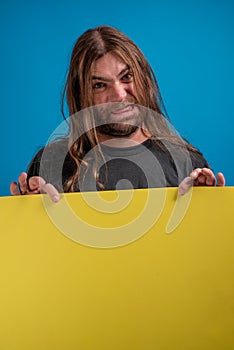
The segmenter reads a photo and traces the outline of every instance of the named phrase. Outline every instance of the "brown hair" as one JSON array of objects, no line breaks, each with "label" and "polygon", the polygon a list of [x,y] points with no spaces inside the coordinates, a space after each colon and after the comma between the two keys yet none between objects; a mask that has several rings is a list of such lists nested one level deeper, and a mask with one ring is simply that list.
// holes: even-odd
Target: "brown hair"
[{"label": "brown hair", "polygon": [[[144,126],[155,138],[166,137],[172,139],[176,142],[181,143],[181,138],[172,131],[168,125],[168,120],[164,105],[161,97],[157,81],[153,71],[142,52],[133,41],[120,31],[115,28],[108,26],[101,26],[88,30],[80,36],[74,46],[71,57],[68,75],[63,95],[62,104],[63,106],[65,94],[67,100],[71,121],[70,140],[73,140],[74,133],[77,126],[74,115],[78,112],[93,105],[93,95],[91,77],[91,72],[94,62],[109,52],[112,52],[119,56],[130,68],[134,78],[134,86],[136,93],[137,103],[151,110],[157,112],[157,123],[155,123],[155,118],[150,112],[144,122]],[[95,128],[87,127],[83,129],[88,131],[81,135],[75,142],[71,142],[69,151],[70,155],[76,164],[76,172],[69,178],[64,187],[64,192],[74,191],[83,159],[87,149],[98,146],[98,142]],[[195,150],[192,146],[185,142],[185,146],[191,150]],[[98,157],[96,153],[96,163]],[[95,177],[97,174],[94,170]]]}]

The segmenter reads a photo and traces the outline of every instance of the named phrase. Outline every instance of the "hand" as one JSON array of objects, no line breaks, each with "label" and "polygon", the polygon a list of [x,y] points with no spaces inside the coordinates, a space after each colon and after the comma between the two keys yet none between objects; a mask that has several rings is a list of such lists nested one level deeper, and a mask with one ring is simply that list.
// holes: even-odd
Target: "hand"
[{"label": "hand", "polygon": [[42,178],[38,176],[31,177],[27,183],[27,174],[28,173],[22,172],[18,178],[18,185],[15,181],[10,184],[10,191],[13,196],[20,195],[34,194],[47,193],[53,202],[58,202],[59,200],[59,194],[55,187],[51,184],[46,183],[46,181]]},{"label": "hand", "polygon": [[225,178],[223,174],[219,172],[217,175],[217,179],[211,169],[207,168],[196,168],[191,172],[190,176],[185,178],[180,184],[178,190],[180,195],[182,195],[186,193],[191,186],[225,186]]}]

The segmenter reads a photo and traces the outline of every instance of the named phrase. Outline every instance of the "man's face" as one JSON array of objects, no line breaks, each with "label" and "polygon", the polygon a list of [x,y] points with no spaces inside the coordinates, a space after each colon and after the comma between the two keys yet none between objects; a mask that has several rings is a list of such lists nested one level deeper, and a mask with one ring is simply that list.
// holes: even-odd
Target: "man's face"
[{"label": "man's face", "polygon": [[[134,78],[130,69],[122,59],[113,53],[108,53],[96,61],[91,72],[93,93],[93,101],[94,105],[100,105],[100,113],[98,113],[98,123],[104,124],[97,129],[102,133],[114,136],[127,136],[135,132],[141,124],[138,111],[135,105],[137,101],[135,96],[134,85]],[[106,106],[102,104],[108,104]]]}]

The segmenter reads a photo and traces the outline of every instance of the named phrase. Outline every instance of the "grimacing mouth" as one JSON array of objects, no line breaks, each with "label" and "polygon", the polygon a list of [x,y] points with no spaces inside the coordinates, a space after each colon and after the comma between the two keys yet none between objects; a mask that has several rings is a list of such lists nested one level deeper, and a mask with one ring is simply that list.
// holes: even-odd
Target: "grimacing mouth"
[{"label": "grimacing mouth", "polygon": [[132,111],[134,107],[134,104],[128,104],[126,105],[125,105],[122,107],[114,109],[111,113],[114,114],[121,114],[123,113]]}]

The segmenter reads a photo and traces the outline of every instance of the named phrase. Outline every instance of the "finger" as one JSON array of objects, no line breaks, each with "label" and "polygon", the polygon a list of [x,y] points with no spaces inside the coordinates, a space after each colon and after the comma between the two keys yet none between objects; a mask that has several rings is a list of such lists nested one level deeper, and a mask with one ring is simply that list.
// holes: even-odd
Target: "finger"
[{"label": "finger", "polygon": [[205,180],[203,184],[209,186],[215,186],[216,184],[216,178],[214,174],[211,169],[207,168],[203,168],[202,171],[202,173],[205,178]]},{"label": "finger", "polygon": [[206,176],[201,174],[200,174],[196,180],[198,181],[195,181],[194,185],[197,186],[204,186],[206,183]]},{"label": "finger", "polygon": [[40,193],[40,188],[46,183],[44,179],[38,176],[34,176],[30,178],[28,182],[28,185],[30,192],[35,192]]},{"label": "finger", "polygon": [[53,202],[55,202],[55,203],[59,201],[59,193],[55,187],[51,184],[44,183],[41,187],[41,193],[47,193]]},{"label": "finger", "polygon": [[193,181],[191,177],[189,176],[190,177],[186,177],[179,185],[178,190],[178,194],[180,195],[184,195],[193,185]]},{"label": "finger", "polygon": [[20,174],[18,178],[18,184],[20,191],[21,194],[26,194],[28,190],[27,179],[27,173],[24,172]]},{"label": "finger", "polygon": [[20,195],[20,193],[18,189],[18,186],[16,182],[11,182],[10,187],[10,191],[11,195],[16,196]]},{"label": "finger", "polygon": [[198,168],[194,169],[190,174],[190,178],[191,176],[192,180],[196,180],[200,174],[201,174],[202,170],[201,168]]},{"label": "finger", "polygon": [[217,175],[217,182],[218,180],[217,186],[225,186],[225,177],[224,176],[220,171]]}]

